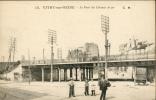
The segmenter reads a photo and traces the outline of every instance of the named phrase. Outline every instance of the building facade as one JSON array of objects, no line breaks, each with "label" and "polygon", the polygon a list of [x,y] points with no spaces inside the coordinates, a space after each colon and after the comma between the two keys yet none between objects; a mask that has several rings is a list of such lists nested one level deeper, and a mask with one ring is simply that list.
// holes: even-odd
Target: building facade
[{"label": "building facade", "polygon": [[87,57],[87,59],[88,57],[90,61],[93,60],[97,60],[98,56],[99,56],[99,52],[98,45],[94,43],[86,43],[85,45],[85,49]]}]

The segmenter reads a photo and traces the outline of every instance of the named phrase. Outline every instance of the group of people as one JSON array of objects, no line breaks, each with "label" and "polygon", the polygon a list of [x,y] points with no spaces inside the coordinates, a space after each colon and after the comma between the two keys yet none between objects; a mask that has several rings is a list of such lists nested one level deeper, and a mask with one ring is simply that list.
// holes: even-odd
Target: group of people
[{"label": "group of people", "polygon": [[[107,88],[108,87],[112,86],[111,85],[109,81],[104,79],[104,77],[101,77],[101,78],[98,82],[99,87],[101,91],[101,93],[100,100],[105,100]],[[90,83],[89,80],[85,80],[85,88],[84,95],[87,96],[89,95],[89,87],[91,87],[91,96],[95,96],[96,94],[95,88],[96,86],[92,78]],[[71,80],[69,82],[69,97],[75,97],[75,90],[74,92],[75,88],[74,90],[75,83],[74,85],[74,81],[71,77]]]},{"label": "group of people", "polygon": [[[91,89],[91,94],[92,92],[91,96],[95,96],[95,86],[96,86],[93,81],[93,78],[90,83]],[[89,81],[87,80],[85,80],[85,93],[84,91],[85,96],[89,95]]]}]

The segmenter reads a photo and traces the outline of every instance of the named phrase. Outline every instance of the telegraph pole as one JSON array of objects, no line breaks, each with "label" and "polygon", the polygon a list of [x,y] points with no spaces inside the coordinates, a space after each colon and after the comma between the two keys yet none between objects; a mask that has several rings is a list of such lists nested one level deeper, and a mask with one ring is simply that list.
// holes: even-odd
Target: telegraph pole
[{"label": "telegraph pole", "polygon": [[13,39],[14,38],[10,37],[9,44],[9,56],[8,61],[10,64],[12,55],[12,51],[13,47],[12,49],[13,45]]},{"label": "telegraph pole", "polygon": [[56,31],[49,29],[48,32],[49,33],[48,36],[48,40],[51,46],[51,75],[50,82],[53,82],[53,56],[54,58],[53,47],[54,43],[56,43]]},{"label": "telegraph pole", "polygon": [[99,48],[98,49],[98,60],[97,58],[98,61],[98,65],[97,63],[98,69],[98,80],[100,80],[100,62],[99,64],[100,59]]},{"label": "telegraph pole", "polygon": [[77,64],[79,61],[79,51],[77,47],[76,51],[77,55]]},{"label": "telegraph pole", "polygon": [[57,59],[61,61],[62,61],[62,48],[57,48]]},{"label": "telegraph pole", "polygon": [[45,51],[43,47],[43,62],[45,65],[45,55],[44,57]]},{"label": "telegraph pole", "polygon": [[14,61],[16,48],[16,38],[14,36],[13,41],[12,45],[13,44],[12,46],[13,52],[13,63]]},{"label": "telegraph pole", "polygon": [[9,40],[9,52],[8,63],[6,63],[6,77],[7,79],[7,74],[10,66],[12,53],[13,45],[13,40],[12,39],[14,38],[10,37]]},{"label": "telegraph pole", "polygon": [[[42,73],[42,82],[44,82],[44,70],[45,66],[44,65],[41,69]],[[44,53],[44,47],[43,49],[43,64],[45,64],[45,60]]]},{"label": "telegraph pole", "polygon": [[29,63],[28,67],[29,75],[29,84],[30,86],[31,79],[31,75],[30,64],[31,64],[30,57],[30,50],[28,48],[28,57]]},{"label": "telegraph pole", "polygon": [[108,79],[107,74],[108,60],[108,53],[109,43],[107,37],[107,35],[109,31],[109,17],[107,16],[101,15],[101,24],[102,32],[104,33],[105,37],[105,79]]},{"label": "telegraph pole", "polygon": [[10,37],[9,44],[9,55],[10,59],[9,57],[11,63],[11,58],[14,63],[15,54],[16,48],[16,37]]}]

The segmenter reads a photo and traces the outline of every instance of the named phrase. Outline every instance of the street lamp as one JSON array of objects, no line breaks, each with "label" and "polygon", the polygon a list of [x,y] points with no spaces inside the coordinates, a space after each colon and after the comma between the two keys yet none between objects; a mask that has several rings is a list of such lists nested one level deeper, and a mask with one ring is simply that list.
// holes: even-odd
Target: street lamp
[{"label": "street lamp", "polygon": [[51,73],[50,82],[53,82],[53,59],[54,55],[53,50],[53,44],[56,43],[56,31],[49,29],[48,30],[48,42],[50,43],[51,47]]},{"label": "street lamp", "polygon": [[108,60],[108,53],[109,43],[107,37],[107,35],[109,31],[109,17],[107,16],[101,15],[101,27],[102,31],[105,35],[105,79],[108,79],[107,74]]}]

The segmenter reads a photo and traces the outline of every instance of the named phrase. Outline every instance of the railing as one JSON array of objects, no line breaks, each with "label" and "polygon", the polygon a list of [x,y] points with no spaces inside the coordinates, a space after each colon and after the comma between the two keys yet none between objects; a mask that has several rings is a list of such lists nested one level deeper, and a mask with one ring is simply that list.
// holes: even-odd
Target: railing
[{"label": "railing", "polygon": [[[137,54],[133,55],[112,55],[108,57],[108,61],[120,61],[131,60],[135,60],[133,61],[138,60],[146,60],[155,59],[155,55],[153,54],[145,54],[143,55]],[[58,63],[56,64],[61,63],[76,63],[85,62],[89,62],[98,61],[98,60],[89,60],[91,59],[87,60],[85,60],[81,61],[83,60],[80,61],[76,59],[60,59],[62,60],[58,59],[54,59],[53,63],[55,64]],[[30,61],[30,65],[43,64],[48,64],[46,65],[51,64],[51,61],[49,60],[44,61],[42,60],[37,60],[35,61]],[[22,61],[20,62],[24,65],[29,65],[29,61],[28,60],[26,61]],[[105,61],[105,57],[101,57],[100,56],[99,61],[104,61]]]}]

